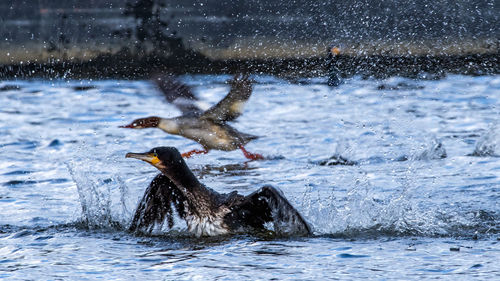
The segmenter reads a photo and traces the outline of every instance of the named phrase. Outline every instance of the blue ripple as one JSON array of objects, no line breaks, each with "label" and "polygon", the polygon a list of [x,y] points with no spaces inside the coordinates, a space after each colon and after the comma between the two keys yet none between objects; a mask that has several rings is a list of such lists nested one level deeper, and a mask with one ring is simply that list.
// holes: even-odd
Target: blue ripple
[{"label": "blue ripple", "polygon": [[337,256],[337,257],[344,258],[362,258],[371,257],[368,255],[359,255],[353,254],[343,253],[338,255]]}]

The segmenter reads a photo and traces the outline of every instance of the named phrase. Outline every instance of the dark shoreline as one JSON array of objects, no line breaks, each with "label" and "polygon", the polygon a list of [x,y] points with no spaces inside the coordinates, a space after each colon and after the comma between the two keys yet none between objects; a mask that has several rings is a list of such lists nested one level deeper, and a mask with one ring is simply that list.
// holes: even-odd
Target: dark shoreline
[{"label": "dark shoreline", "polygon": [[305,59],[257,59],[235,60],[212,60],[198,53],[192,53],[181,58],[165,57],[150,55],[141,57],[128,54],[117,53],[113,55],[103,55],[85,62],[71,61],[40,63],[0,65],[0,79],[25,78],[53,78],[74,79],[85,78],[110,79],[144,79],[158,73],[189,74],[217,74],[247,72],[261,74],[267,74],[285,77],[297,77],[328,76],[330,71],[335,71],[340,77],[350,77],[356,75],[379,78],[398,76],[420,79],[438,79],[448,74],[479,75],[500,74],[500,53],[486,54],[423,56],[392,56],[378,55],[358,56],[338,55],[333,62],[329,62],[327,57],[316,57]]}]

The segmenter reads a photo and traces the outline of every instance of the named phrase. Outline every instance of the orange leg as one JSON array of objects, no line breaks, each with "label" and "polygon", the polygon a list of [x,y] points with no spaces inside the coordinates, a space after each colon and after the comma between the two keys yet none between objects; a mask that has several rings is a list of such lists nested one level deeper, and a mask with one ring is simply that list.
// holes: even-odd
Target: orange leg
[{"label": "orange leg", "polygon": [[242,151],[245,157],[251,160],[263,160],[264,158],[261,154],[253,153],[248,152],[243,146],[240,146],[240,148]]},{"label": "orange leg", "polygon": [[195,149],[188,152],[184,153],[181,154],[182,157],[189,158],[194,154],[204,154],[208,153],[208,150],[199,150]]}]

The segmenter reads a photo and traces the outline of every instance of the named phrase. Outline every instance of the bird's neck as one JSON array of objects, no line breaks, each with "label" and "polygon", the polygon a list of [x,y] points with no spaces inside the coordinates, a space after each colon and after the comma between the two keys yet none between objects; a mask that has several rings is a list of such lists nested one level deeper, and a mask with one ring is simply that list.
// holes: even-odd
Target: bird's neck
[{"label": "bird's neck", "polygon": [[174,119],[168,118],[160,118],[160,119],[159,123],[157,127],[166,132],[170,134],[178,134],[179,132],[179,127],[178,122]]},{"label": "bird's neck", "polygon": [[182,158],[179,163],[170,167],[169,166],[168,170],[161,171],[166,175],[174,182],[177,186],[182,187],[189,191],[197,192],[199,188],[201,190],[203,186],[198,180],[189,168]]},{"label": "bird's neck", "polygon": [[199,215],[203,215],[208,213],[216,207],[217,203],[215,199],[217,195],[202,184],[198,180],[182,159],[181,162],[173,167],[171,167],[167,170],[161,171],[174,182],[177,187],[187,199],[190,206],[193,207],[195,212]]}]

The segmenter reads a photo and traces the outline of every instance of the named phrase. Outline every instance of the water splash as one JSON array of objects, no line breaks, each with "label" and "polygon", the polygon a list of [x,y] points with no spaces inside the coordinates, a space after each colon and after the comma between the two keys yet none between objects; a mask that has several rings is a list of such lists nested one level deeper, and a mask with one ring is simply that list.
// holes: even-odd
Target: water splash
[{"label": "water splash", "polygon": [[500,157],[500,127],[497,123],[496,125],[491,126],[489,130],[477,141],[475,148],[471,156],[477,156],[482,157],[491,156]]},{"label": "water splash", "polygon": [[129,209],[130,205],[127,186],[119,176],[115,174],[105,176],[95,172],[104,164],[87,159],[78,159],[67,162],[67,167],[73,180],[76,184],[82,211],[81,221],[87,227],[91,229],[114,228],[122,229],[127,225],[131,215]]},{"label": "water splash", "polygon": [[313,162],[315,163],[322,166],[326,166],[345,165],[350,166],[358,164],[356,161],[350,160],[353,153],[352,145],[346,140],[342,140],[338,142],[337,143],[334,154],[329,158]]},{"label": "water splash", "polygon": [[435,136],[430,142],[425,145],[423,151],[419,152],[415,154],[410,157],[411,160],[429,160],[442,159],[447,157],[447,153],[445,148],[441,141],[439,141]]},{"label": "water splash", "polygon": [[313,186],[308,187],[303,198],[303,206],[304,214],[314,227],[315,234],[322,235],[330,235],[342,237],[391,236],[467,237],[473,238],[479,235],[487,236],[496,234],[500,232],[497,222],[500,217],[498,213],[481,210],[476,211],[455,209],[454,211],[437,206],[429,205],[414,199],[415,194],[422,193],[410,177],[401,179],[399,187],[388,194],[384,195],[377,191],[382,187],[373,186],[366,176],[357,179],[355,185],[348,190],[347,197],[336,197],[334,187],[330,194],[321,193]]}]

